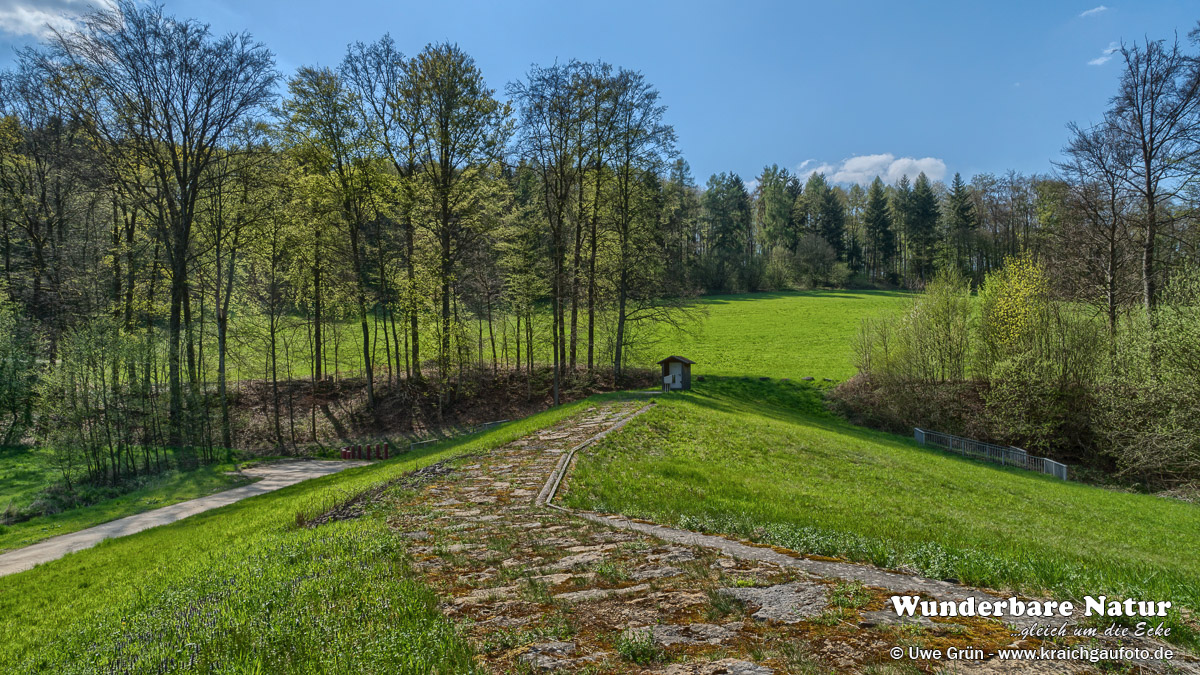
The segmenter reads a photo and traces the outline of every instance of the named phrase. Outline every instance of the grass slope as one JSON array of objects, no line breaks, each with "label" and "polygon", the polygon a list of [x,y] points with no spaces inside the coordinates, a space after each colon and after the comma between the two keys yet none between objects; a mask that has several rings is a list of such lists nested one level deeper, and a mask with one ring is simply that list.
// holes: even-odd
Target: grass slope
[{"label": "grass slope", "polygon": [[21,446],[0,446],[0,512],[9,509],[18,510],[30,504],[40,491],[59,478],[58,473],[53,467],[47,454],[33,447]]},{"label": "grass slope", "polygon": [[322,511],[354,494],[435,460],[494,447],[561,420],[602,397],[594,397],[471,437],[458,439],[391,461],[323,477],[100,545],[18,574],[0,578],[0,672],[175,672],[214,671],[238,673],[399,672],[471,672],[471,650],[437,609],[435,595],[407,574],[403,540],[389,531],[381,513],[304,530],[295,522]]},{"label": "grass slope", "polygon": [[[205,466],[189,471],[174,470],[148,477],[147,482],[140,488],[113,498],[91,505],[8,525],[0,525],[0,552],[26,546],[51,537],[77,531],[116,519],[222,491],[249,483],[248,479],[226,473],[235,470],[231,463]],[[0,503],[5,503],[10,493],[0,486]],[[9,475],[19,472],[10,468]],[[19,497],[13,492],[14,501]]]},{"label": "grass slope", "polygon": [[888,291],[804,291],[761,293],[704,297],[696,304],[708,312],[691,334],[665,328],[653,346],[635,349],[633,360],[640,366],[649,365],[668,354],[677,354],[698,361],[693,374],[740,376],[765,376],[797,379],[807,376],[844,380],[853,375],[853,341],[863,318],[903,309],[911,296],[907,293]]},{"label": "grass slope", "polygon": [[[1192,609],[1200,608],[1200,557],[1186,553],[1200,550],[1200,506],[1146,495],[1121,493],[976,462],[918,446],[910,439],[854,427],[823,412],[819,388],[796,383],[719,379],[701,383],[694,392],[663,397],[656,407],[582,457],[571,479],[566,501],[572,507],[619,513],[693,529],[741,535],[806,553],[847,558],[981,586],[1071,597],[1105,594],[1149,600],[1169,600]],[[1176,620],[1177,638],[1196,646],[1195,633]]]}]

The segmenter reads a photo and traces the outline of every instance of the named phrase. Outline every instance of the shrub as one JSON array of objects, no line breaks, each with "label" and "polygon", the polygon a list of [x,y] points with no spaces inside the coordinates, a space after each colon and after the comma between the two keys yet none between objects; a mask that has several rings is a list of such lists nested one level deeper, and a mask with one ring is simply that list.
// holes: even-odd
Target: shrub
[{"label": "shrub", "polygon": [[28,327],[28,323],[20,314],[16,305],[9,301],[4,287],[0,285],[0,445],[7,445],[18,441],[31,422],[35,371],[35,343]]},{"label": "shrub", "polygon": [[868,320],[863,323],[856,346],[857,364],[860,371],[881,382],[934,383],[966,380],[972,322],[972,313],[969,282],[954,269],[939,273],[929,284],[925,292],[915,298],[908,312],[897,318]]}]

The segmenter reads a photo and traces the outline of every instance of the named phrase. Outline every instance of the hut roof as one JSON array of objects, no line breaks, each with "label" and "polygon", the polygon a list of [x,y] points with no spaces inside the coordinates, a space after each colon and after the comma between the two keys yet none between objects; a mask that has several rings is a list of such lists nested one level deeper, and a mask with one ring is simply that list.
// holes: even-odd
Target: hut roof
[{"label": "hut roof", "polygon": [[668,362],[675,361],[685,364],[695,364],[695,362],[689,359],[683,357],[671,355],[657,362],[660,365]]}]

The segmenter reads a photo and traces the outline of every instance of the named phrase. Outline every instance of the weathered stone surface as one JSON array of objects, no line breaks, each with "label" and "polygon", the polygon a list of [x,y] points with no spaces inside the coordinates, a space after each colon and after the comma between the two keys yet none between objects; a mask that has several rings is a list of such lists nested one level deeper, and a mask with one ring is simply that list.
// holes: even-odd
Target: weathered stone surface
[{"label": "weathered stone surface", "polygon": [[576,646],[574,642],[551,642],[531,645],[526,653],[521,655],[519,661],[536,669],[546,671],[560,670],[571,666],[571,661],[565,658],[572,654],[575,650]]},{"label": "weathered stone surface", "polygon": [[459,553],[483,548],[483,544],[454,544],[447,547],[446,550],[449,553]]},{"label": "weathered stone surface", "polygon": [[773,669],[746,661],[734,659],[723,659],[723,660],[706,663],[692,664],[676,664],[658,672],[664,675],[773,675]]},{"label": "weathered stone surface", "polygon": [[573,553],[577,553],[597,551],[611,551],[618,547],[614,544],[601,544],[599,545],[582,545],[572,546],[565,549],[568,552]]},{"label": "weathered stone surface", "polygon": [[762,588],[721,588],[718,592],[733,598],[745,604],[760,607],[751,617],[763,621],[777,621],[785,623],[796,623],[810,617],[822,613],[828,605],[825,586],[817,583],[794,582]]},{"label": "weathered stone surface", "polygon": [[632,578],[639,581],[676,576],[684,572],[678,568],[669,566],[658,567],[660,566],[644,566],[630,573]]},{"label": "weathered stone surface", "polygon": [[883,610],[862,613],[862,618],[859,623],[860,627],[870,627],[878,625],[904,625],[913,624],[931,628],[935,626],[934,622],[930,619],[922,615],[915,615],[911,617],[898,615],[892,610],[887,609]]},{"label": "weathered stone surface", "polygon": [[596,552],[586,552],[564,557],[546,568],[552,570],[565,570],[592,564],[603,560],[605,557],[602,553]]},{"label": "weathered stone surface", "polygon": [[724,626],[704,623],[678,625],[668,624],[654,625],[633,630],[649,630],[655,643],[665,647],[675,644],[701,644],[718,645],[724,641],[733,638],[742,627],[742,623],[738,622]]},{"label": "weathered stone surface", "polygon": [[691,550],[679,548],[680,549],[673,549],[663,553],[649,555],[647,559],[652,562],[671,563],[689,562],[696,560],[696,556]]},{"label": "weathered stone surface", "polygon": [[570,551],[569,547],[578,543],[576,539],[563,537],[550,537],[536,540],[532,543],[537,546],[561,548]]},{"label": "weathered stone surface", "polygon": [[627,595],[639,593],[649,589],[649,585],[645,584],[616,589],[592,589],[558,594],[553,596],[556,600],[570,603],[601,599],[606,597],[613,596]]},{"label": "weathered stone surface", "polygon": [[474,604],[487,601],[507,599],[518,593],[518,586],[509,586],[477,589],[470,592],[468,595],[453,599],[454,605],[465,605]]}]

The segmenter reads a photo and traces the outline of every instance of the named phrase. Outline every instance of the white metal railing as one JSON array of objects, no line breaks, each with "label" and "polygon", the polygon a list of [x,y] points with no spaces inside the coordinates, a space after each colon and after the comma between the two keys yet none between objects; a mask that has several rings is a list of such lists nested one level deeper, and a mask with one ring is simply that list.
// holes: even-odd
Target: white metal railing
[{"label": "white metal railing", "polygon": [[932,445],[964,456],[1043,473],[1065,480],[1068,476],[1067,465],[1050,459],[1029,455],[1025,450],[1014,447],[1005,447],[939,432],[914,428],[914,439],[922,445]]}]

